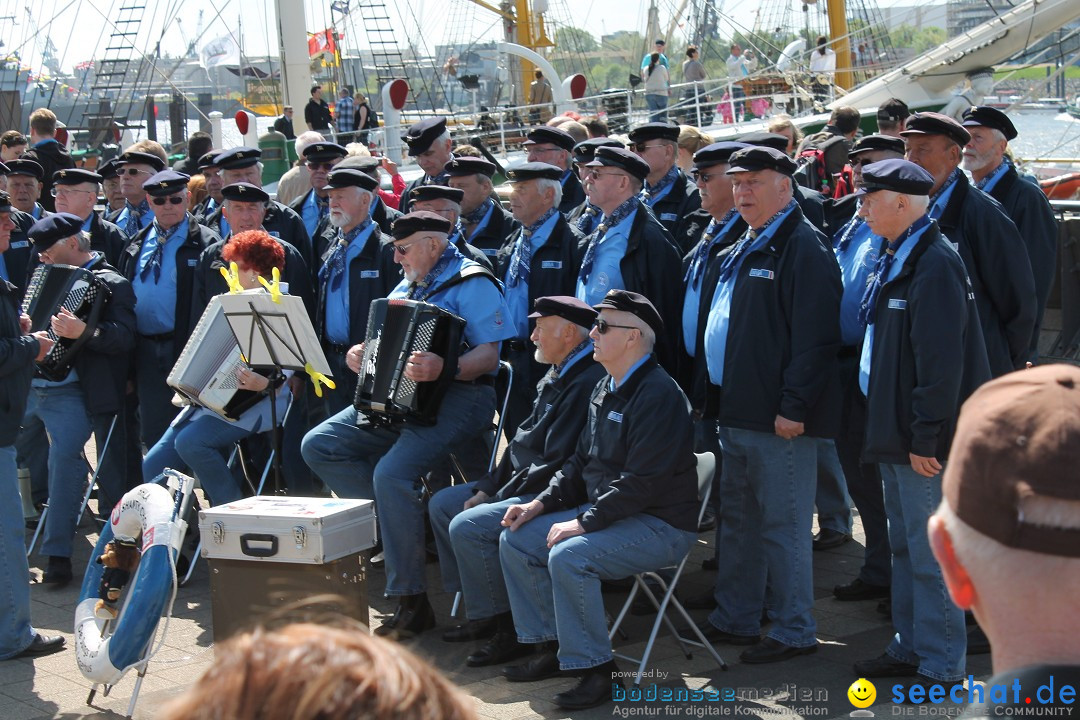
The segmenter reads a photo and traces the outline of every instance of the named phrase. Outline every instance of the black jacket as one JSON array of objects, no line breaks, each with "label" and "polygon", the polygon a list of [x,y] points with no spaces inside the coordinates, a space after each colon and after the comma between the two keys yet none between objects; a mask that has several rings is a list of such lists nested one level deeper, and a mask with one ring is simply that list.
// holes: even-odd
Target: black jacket
[{"label": "black jacket", "polygon": [[372,220],[379,226],[384,235],[388,236],[392,234],[392,225],[395,220],[403,215],[401,212],[389,206],[376,195],[374,199],[379,199],[371,213]]},{"label": "black jacket", "polygon": [[1038,355],[1038,339],[1043,314],[1054,279],[1057,257],[1058,227],[1054,213],[1046,196],[1038,186],[1021,178],[1014,167],[1010,167],[1004,175],[992,189],[990,195],[1000,203],[1005,212],[1015,224],[1026,247],[1033,274],[1036,297],[1036,319],[1029,350],[1028,359],[1034,362]]},{"label": "black jacket", "polygon": [[[310,268],[315,258],[312,242],[300,216],[289,207],[272,200],[268,205],[263,221],[263,227],[268,233],[289,244],[298,250],[306,265]],[[222,236],[220,223],[224,206],[218,206],[215,210],[204,218],[200,223],[209,228],[220,237]]]},{"label": "black jacket", "polygon": [[827,230],[823,230],[827,236],[832,237],[855,216],[859,197],[853,194],[849,194],[837,199],[830,198],[823,201]]},{"label": "black jacket", "polygon": [[692,447],[693,429],[686,398],[671,377],[651,357],[616,390],[609,390],[610,376],[604,375],[594,388],[590,398],[588,424],[580,436],[574,453],[552,479],[549,485],[538,497],[546,512],[593,503],[578,519],[587,533],[605,529],[616,522],[639,513],[650,514],[681,530],[697,531],[697,495],[696,462]]},{"label": "black jacket", "polygon": [[[203,250],[221,240],[212,230],[196,222],[189,212],[188,217],[188,234],[182,246],[178,248],[176,257],[177,275],[177,295],[175,307],[173,350],[174,359],[178,358],[199,318],[191,316],[192,302],[195,281],[196,267]],[[140,231],[129,243],[122,256],[119,271],[129,280],[134,280],[138,267],[138,260],[150,229],[154,227],[153,223]]]},{"label": "black jacket", "polygon": [[563,376],[543,384],[530,416],[522,422],[493,473],[484,475],[477,483],[475,490],[484,492],[498,501],[521,495],[538,493],[545,489],[554,475],[566,462],[574,452],[588,417],[589,401],[595,386],[606,375],[603,367],[594,361],[591,356],[586,356],[571,365]]},{"label": "black jacket", "polygon": [[495,257],[511,235],[515,233],[520,224],[511,214],[504,209],[499,202],[494,201],[494,210],[488,222],[479,232],[468,237],[468,244],[482,251],[491,263],[495,265]]},{"label": "black jacket", "polygon": [[563,186],[562,198],[559,207],[559,211],[565,215],[571,212],[578,206],[585,202],[586,196],[581,182],[576,173],[572,171]]},{"label": "black jacket", "polygon": [[84,393],[87,413],[113,415],[123,408],[130,361],[135,345],[136,327],[135,307],[136,299],[131,283],[100,255],[88,268],[94,275],[108,286],[111,294],[93,336],[86,341],[75,356],[73,365],[78,375],[80,386]]},{"label": "black jacket", "polygon": [[[128,237],[119,227],[112,223],[103,219],[96,213],[92,213],[90,232],[91,250],[102,254],[109,265],[115,270],[121,256],[128,243]],[[31,248],[26,267],[26,274],[27,280],[41,263],[37,249]],[[31,226],[34,222],[31,215],[25,215]]]},{"label": "black jacket", "polygon": [[28,237],[28,231],[35,221],[31,215],[12,208],[11,218],[15,226],[11,233],[9,247],[3,254],[6,267],[10,281],[16,288],[17,303],[21,303],[32,269],[37,266],[36,254]]},{"label": "black jacket", "polygon": [[0,280],[0,448],[13,446],[18,435],[25,411],[31,381],[34,371],[34,362],[39,350],[39,342],[30,335],[21,335],[19,323],[19,290],[10,283]]},{"label": "black jacket", "polygon": [[970,184],[965,174],[960,173],[956,186],[938,221],[941,233],[956,246],[965,265],[974,291],[992,375],[995,377],[1025,367],[1037,314],[1037,304],[1034,278],[1027,252],[1015,226],[996,201]]},{"label": "black jacket", "polygon": [[48,142],[41,145],[31,146],[21,158],[32,160],[41,165],[44,171],[39,203],[49,212],[55,212],[55,200],[50,193],[54,185],[53,175],[57,170],[75,168],[74,161],[66,149],[57,142]]},{"label": "black jacket", "polygon": [[[400,266],[395,263],[393,258],[392,237],[382,235],[375,226],[362,251],[348,264],[349,282],[349,336],[347,344],[352,345],[363,342],[366,336],[370,304],[373,300],[386,297],[401,280]],[[319,282],[317,286],[317,304],[315,326],[319,338],[327,343],[325,323],[326,313],[326,283]]]},{"label": "black jacket", "polygon": [[863,462],[908,465],[909,453],[946,460],[962,402],[981,384],[991,378],[972,291],[964,264],[943,238],[936,224],[932,224],[919,238],[895,280],[883,285],[876,304],[871,368],[867,396],[868,407]]},{"label": "black jacket", "polygon": [[805,217],[813,226],[828,236],[831,236],[830,226],[826,220],[824,199],[821,193],[811,190],[795,183],[794,188],[794,198],[802,210]]},{"label": "black jacket", "polygon": [[333,122],[333,118],[327,101],[311,98],[305,106],[304,113],[306,123],[315,131],[328,130]]},{"label": "black jacket", "polygon": [[805,434],[814,437],[834,437],[839,425],[840,389],[837,356],[840,346],[839,310],[842,291],[840,271],[830,246],[797,206],[778,228],[771,241],[760,250],[749,253],[741,265],[731,305],[725,359],[723,389],[710,384],[710,417],[714,409],[720,425],[773,434],[776,415],[805,424]]},{"label": "black jacket", "polygon": [[692,234],[688,235],[685,227],[687,215],[700,208],[700,196],[697,186],[680,170],[676,179],[670,191],[652,206],[652,212],[670,233],[681,254],[685,254],[694,244]]}]

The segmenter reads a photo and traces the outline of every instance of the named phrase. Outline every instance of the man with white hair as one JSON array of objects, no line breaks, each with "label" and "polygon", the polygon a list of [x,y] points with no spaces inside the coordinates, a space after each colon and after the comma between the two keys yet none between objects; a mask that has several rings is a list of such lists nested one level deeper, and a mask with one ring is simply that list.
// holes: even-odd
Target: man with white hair
[{"label": "man with white hair", "polygon": [[347,149],[338,144],[321,140],[304,147],[302,159],[309,172],[310,190],[290,203],[289,207],[301,217],[309,236],[314,239],[325,225],[328,214],[328,196],[326,188],[326,178],[328,173],[347,156]]},{"label": "man with white hair", "polygon": [[56,212],[65,212],[73,214],[84,220],[82,230],[90,235],[91,250],[102,253],[109,264],[115,267],[128,239],[116,225],[103,219],[94,210],[102,177],[98,174],[82,169],[63,169],[54,173],[52,194],[55,199]]},{"label": "man with white hair", "polygon": [[653,357],[654,344],[664,324],[654,305],[638,293],[613,289],[595,308],[600,311],[591,333],[594,358],[607,372],[592,392],[587,425],[573,454],[536,498],[506,508],[500,545],[500,558],[519,642],[538,646],[538,654],[524,665],[505,668],[504,676],[512,682],[537,681],[567,672],[581,673],[577,686],[555,696],[554,703],[566,710],[591,708],[612,700],[612,687],[621,685],[609,641],[600,582],[674,565],[682,559],[696,536],[697,481],[692,443],[692,424],[686,397]]},{"label": "man with white hair", "polygon": [[322,134],[311,130],[303,132],[295,138],[294,147],[299,160],[296,164],[282,175],[278,182],[276,194],[278,201],[289,206],[297,198],[305,194],[310,190],[311,186],[308,168],[303,160],[303,151],[309,144],[324,141]]},{"label": "man with white hair", "polygon": [[425,185],[446,185],[445,165],[453,158],[451,137],[446,125],[446,117],[425,119],[413,124],[402,138],[408,147],[408,155],[415,158],[417,163],[424,172],[423,176],[415,179],[408,184],[402,194],[398,210],[404,214],[409,213],[412,208],[413,197],[412,190]]},{"label": "man with white hair", "polygon": [[929,523],[930,542],[953,600],[961,607],[972,610],[991,641],[994,676],[984,684],[970,685],[960,698],[972,703],[962,718],[997,718],[1024,714],[1059,715],[1072,711],[1080,681],[1080,616],[1075,609],[1080,587],[1080,485],[1075,478],[1080,461],[1080,369],[1059,363],[1016,372],[991,381],[975,391],[962,408],[943,481],[942,501]]},{"label": "man with white hair", "polygon": [[567,215],[585,201],[585,194],[581,181],[573,171],[573,151],[578,141],[568,132],[559,128],[543,125],[533,129],[527,134],[524,147],[527,152],[527,161],[548,163],[560,168],[563,172],[561,179],[562,189],[559,211]]},{"label": "man with white hair", "polygon": [[448,185],[463,192],[461,203],[461,221],[464,239],[471,245],[481,250],[493,262],[499,250],[519,226],[515,218],[505,210],[494,195],[492,177],[496,171],[495,165],[484,158],[463,156],[456,157],[445,165],[445,171],[448,175]]},{"label": "man with white hair", "polygon": [[991,377],[976,306],[965,266],[927,213],[934,177],[924,169],[903,159],[888,159],[862,168],[861,213],[874,234],[888,241],[864,295],[860,310],[866,325],[859,366],[859,385],[867,399],[867,421],[863,458],[877,464],[882,477],[892,556],[892,618],[896,633],[885,652],[877,658],[854,663],[854,671],[859,678],[913,676],[927,685],[959,683],[965,674],[966,637],[963,611],[948,599],[941,571],[932,554],[925,527],[942,498],[941,472],[950,447],[961,403],[973,390]]}]

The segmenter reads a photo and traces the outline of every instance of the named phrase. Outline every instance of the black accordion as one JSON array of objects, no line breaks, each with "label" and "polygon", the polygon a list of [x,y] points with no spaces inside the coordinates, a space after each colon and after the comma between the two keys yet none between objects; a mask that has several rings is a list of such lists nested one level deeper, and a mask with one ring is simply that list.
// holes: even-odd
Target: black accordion
[{"label": "black accordion", "polygon": [[[406,420],[421,425],[435,425],[440,403],[453,380],[462,346],[465,320],[458,316],[430,303],[404,299],[378,299],[371,302],[363,358],[353,406],[371,420],[389,422]],[[444,358],[444,371],[438,379],[426,382],[416,382],[405,377],[406,364],[412,352],[431,352]]]},{"label": "black accordion", "polygon": [[[48,380],[57,382],[63,380],[69,373],[75,357],[82,345],[92,336],[101,318],[111,293],[107,285],[88,270],[70,265],[42,264],[35,269],[27,288],[22,305],[22,312],[31,317],[31,332],[46,331],[54,346],[37,367],[38,374]],[[77,339],[60,338],[51,330],[50,319],[63,307],[87,324],[85,332]]]}]

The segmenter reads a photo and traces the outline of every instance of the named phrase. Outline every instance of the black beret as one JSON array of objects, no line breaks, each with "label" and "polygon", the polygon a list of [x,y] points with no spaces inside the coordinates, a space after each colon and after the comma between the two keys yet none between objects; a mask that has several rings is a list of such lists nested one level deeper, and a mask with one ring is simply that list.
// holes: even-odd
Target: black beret
[{"label": "black beret", "polygon": [[127,151],[120,155],[118,160],[120,164],[126,164],[130,163],[147,165],[159,172],[166,168],[166,163],[158,155],[136,151]]},{"label": "black beret", "polygon": [[861,153],[868,151],[890,151],[899,153],[903,155],[905,151],[905,145],[903,139],[898,137],[880,134],[873,134],[861,138],[856,142],[854,147],[849,153],[849,157],[853,157]]},{"label": "black beret", "polygon": [[39,252],[45,251],[59,241],[69,238],[80,232],[84,224],[84,220],[73,214],[67,213],[55,213],[44,217],[32,225],[28,232],[28,237]]},{"label": "black beret", "polygon": [[853,194],[862,195],[882,190],[889,190],[904,194],[927,196],[934,185],[934,178],[927,170],[909,161],[898,158],[892,158],[862,166],[862,187]]},{"label": "black beret", "polygon": [[765,170],[772,170],[789,176],[793,174],[797,166],[795,162],[785,153],[772,147],[758,146],[753,146],[738,151],[729,158],[729,167],[727,174]]},{"label": "black beret", "polygon": [[446,117],[427,118],[411,125],[402,140],[409,146],[409,156],[417,156],[427,151],[435,140],[446,131]]},{"label": "black beret", "polygon": [[747,143],[737,142],[717,142],[700,149],[693,156],[693,169],[698,170],[722,164],[728,163],[731,155],[738,151],[753,146]]},{"label": "black beret", "polygon": [[396,219],[392,226],[392,232],[394,239],[403,239],[415,233],[422,232],[440,232],[448,235],[452,228],[450,221],[435,213],[428,211],[413,211]]},{"label": "black beret", "polygon": [[741,135],[736,138],[737,141],[753,146],[774,148],[783,152],[786,152],[790,140],[785,136],[777,133],[761,132],[753,132]]},{"label": "black beret", "polygon": [[876,112],[877,119],[882,121],[893,122],[899,122],[905,120],[910,114],[907,104],[898,98],[891,98],[879,106]]},{"label": "black beret", "polygon": [[22,175],[34,177],[39,181],[44,180],[44,169],[38,162],[29,159],[17,158],[6,163],[8,167],[8,173],[12,175]]},{"label": "black beret", "polygon": [[254,165],[259,162],[261,155],[261,150],[245,146],[239,146],[222,151],[217,157],[215,161],[215,165],[220,168],[233,170],[246,168]]},{"label": "black beret", "polygon": [[576,144],[575,139],[567,132],[558,128],[549,126],[540,126],[531,130],[526,137],[527,138],[523,145],[539,144],[553,144],[566,151],[572,151]]},{"label": "black beret", "polygon": [[998,130],[1002,132],[1008,142],[1019,136],[1016,128],[1008,116],[1000,110],[987,106],[973,106],[964,111],[962,126],[982,126]]},{"label": "black beret", "polygon": [[452,201],[460,204],[464,196],[464,191],[460,189],[439,185],[432,184],[428,185],[423,185],[413,188],[410,193],[410,198],[412,202],[420,202],[443,199]]},{"label": "black beret", "polygon": [[9,169],[5,163],[1,162],[0,163],[0,175],[8,175],[9,173]]},{"label": "black beret", "polygon": [[631,174],[639,180],[644,181],[650,171],[649,165],[636,154],[624,148],[614,147],[599,147],[596,152],[594,159],[585,165],[589,167],[606,166],[619,168]]},{"label": "black beret", "polygon": [[664,325],[663,320],[653,304],[644,296],[635,292],[619,289],[612,289],[607,293],[602,301],[593,307],[598,310],[611,309],[628,312],[645,321],[658,337],[662,336]]},{"label": "black beret", "polygon": [[121,162],[116,158],[112,158],[98,165],[96,169],[98,173],[104,179],[112,178],[118,176],[118,172]]},{"label": "black beret", "polygon": [[240,182],[227,185],[222,188],[221,193],[224,199],[228,200],[244,202],[266,202],[270,200],[270,196],[261,188],[246,182]]},{"label": "black beret", "polygon": [[547,163],[539,162],[530,162],[518,166],[508,171],[507,175],[509,182],[518,182],[530,180],[541,179],[561,180],[565,171],[558,167]]},{"label": "black beret", "polygon": [[74,185],[84,183],[101,183],[103,177],[96,173],[80,168],[75,168],[71,169],[63,169],[53,172],[53,179],[55,185]]},{"label": "black beret", "polygon": [[302,153],[305,160],[316,161],[331,160],[337,158],[343,158],[347,156],[348,152],[346,148],[338,144],[330,142],[320,141],[311,144],[305,147]]},{"label": "black beret", "polygon": [[223,151],[219,149],[212,149],[200,157],[198,161],[198,168],[201,170],[208,168],[218,168],[217,159]]},{"label": "black beret", "polygon": [[680,127],[676,124],[665,122],[651,122],[637,126],[629,132],[629,139],[633,144],[655,139],[659,139],[677,142],[680,134]]},{"label": "black beret", "polygon": [[362,170],[354,168],[336,168],[327,174],[326,184],[324,190],[349,187],[359,187],[373,193],[379,186],[378,181]]},{"label": "black beret", "polygon": [[594,159],[596,150],[600,147],[613,147],[626,148],[623,143],[613,138],[603,137],[589,139],[581,142],[576,145],[573,150],[574,155],[573,160],[575,163],[584,164]]},{"label": "black beret", "polygon": [[481,157],[463,156],[451,159],[444,167],[444,171],[451,177],[459,177],[475,175],[484,175],[490,179],[495,173],[497,168],[494,164]]},{"label": "black beret", "polygon": [[596,310],[580,299],[570,296],[548,296],[535,299],[534,306],[536,310],[527,317],[535,319],[541,317],[558,316],[585,328],[591,328],[598,314]]},{"label": "black beret", "polygon": [[0,190],[0,213],[9,213],[13,210],[11,203],[9,194],[5,191]]},{"label": "black beret", "polygon": [[150,195],[156,197],[161,197],[177,193],[187,188],[188,181],[191,177],[185,174],[170,170],[164,170],[157,173],[143,183],[142,188]]},{"label": "black beret", "polygon": [[958,122],[954,118],[935,112],[919,112],[910,116],[906,121],[905,130],[900,133],[904,138],[913,135],[944,135],[961,146],[965,146],[970,140],[970,133]]}]

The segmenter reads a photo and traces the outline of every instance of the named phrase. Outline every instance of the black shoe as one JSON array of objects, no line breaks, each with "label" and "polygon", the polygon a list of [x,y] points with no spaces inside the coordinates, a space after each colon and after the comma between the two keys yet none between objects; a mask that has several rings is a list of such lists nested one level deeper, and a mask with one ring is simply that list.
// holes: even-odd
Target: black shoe
[{"label": "black shoe", "polygon": [[770,637],[766,637],[755,646],[741,653],[740,658],[743,663],[752,664],[763,664],[784,661],[798,656],[816,653],[818,649],[818,644],[806,647],[797,647],[789,646]]},{"label": "black shoe", "polygon": [[698,533],[704,533],[715,529],[717,525],[717,517],[714,510],[711,508],[706,508],[704,513],[698,526]]},{"label": "black shoe", "polygon": [[466,622],[444,632],[441,638],[447,642],[462,642],[488,639],[495,635],[497,630],[497,622],[495,616]]},{"label": "black shoe", "polygon": [[886,598],[890,597],[891,587],[866,583],[858,578],[847,584],[834,586],[833,596],[840,601],[856,601]]},{"label": "black shoe", "polygon": [[717,607],[713,589],[707,592],[687,598],[682,604],[685,609],[690,610],[697,610],[704,609],[711,610]]},{"label": "black shoe", "polygon": [[553,700],[560,708],[568,710],[581,710],[596,707],[612,700],[612,688],[616,685],[623,687],[617,678],[618,669],[614,661],[608,661],[602,665],[586,670],[577,685],[570,690],[555,695]]},{"label": "black shoe", "polygon": [[[719,629],[714,626],[706,619],[698,624],[698,628],[704,637],[711,642],[740,646],[746,646],[757,645],[761,640],[760,635],[739,635],[726,632]],[[687,631],[681,631],[680,634],[684,637],[690,637],[694,633]]]},{"label": "black shoe", "polygon": [[32,643],[14,657],[20,658],[27,657],[41,657],[53,654],[63,650],[66,642],[64,636],[46,636],[40,633],[35,633]]},{"label": "black shoe", "polygon": [[966,654],[970,655],[987,654],[991,652],[991,648],[990,641],[981,628],[976,624],[967,629],[967,645]]},{"label": "black shoe", "polygon": [[914,677],[918,671],[918,666],[897,660],[887,654],[887,652],[875,658],[854,663],[853,670],[857,677],[869,679],[873,678],[894,677]]},{"label": "black shoe", "polygon": [[527,656],[533,652],[533,645],[518,643],[515,632],[496,632],[487,643],[474,653],[468,656],[466,664],[470,667],[482,667],[501,664]]},{"label": "black shoe", "polygon": [[561,675],[556,649],[549,645],[524,664],[504,667],[502,673],[509,682],[530,682],[542,680]]},{"label": "black shoe", "polygon": [[713,557],[708,558],[702,562],[702,569],[706,571],[717,571],[719,566],[718,557],[714,555]]},{"label": "black shoe", "polygon": [[436,621],[433,612],[425,592],[417,595],[405,596],[400,597],[398,606],[392,618],[374,631],[376,635],[398,640],[409,639],[436,626]]},{"label": "black shoe", "polygon": [[852,536],[848,533],[844,533],[830,529],[822,529],[814,538],[812,544],[813,551],[821,551],[836,548],[852,540]]},{"label": "black shoe", "polygon": [[67,586],[73,578],[73,573],[70,557],[49,556],[47,567],[42,578],[41,583],[55,586],[58,589]]}]

